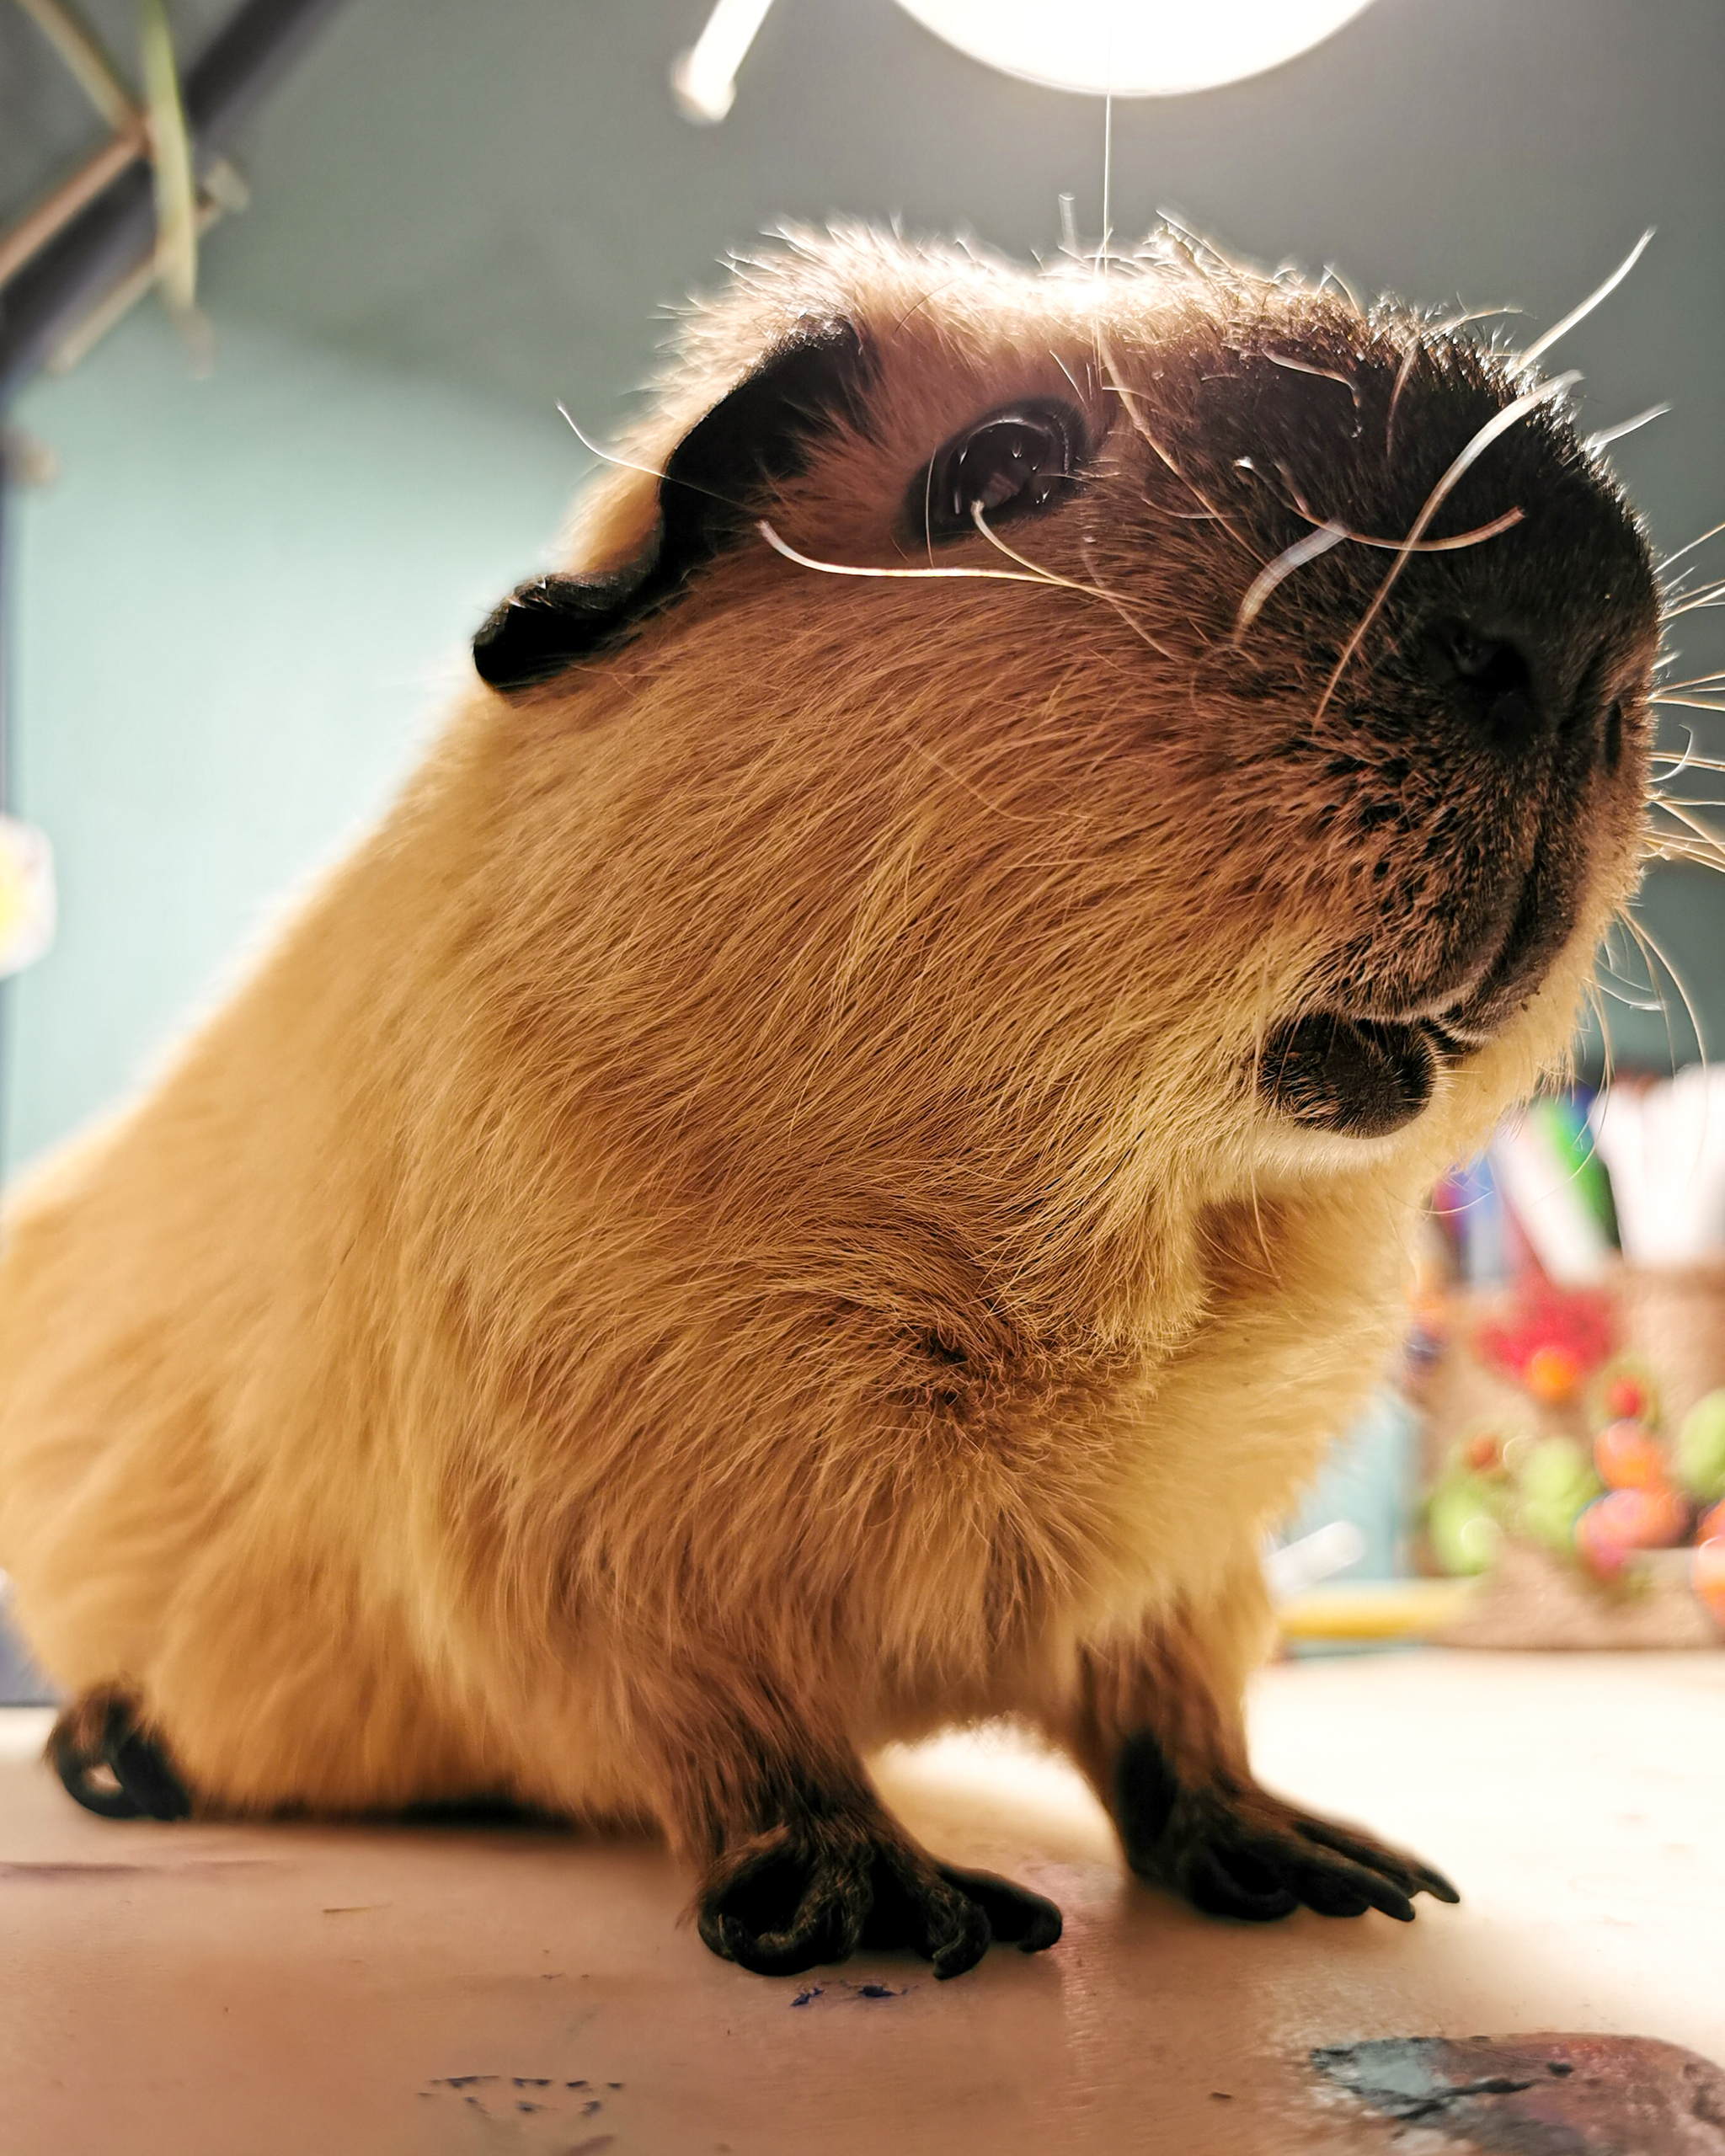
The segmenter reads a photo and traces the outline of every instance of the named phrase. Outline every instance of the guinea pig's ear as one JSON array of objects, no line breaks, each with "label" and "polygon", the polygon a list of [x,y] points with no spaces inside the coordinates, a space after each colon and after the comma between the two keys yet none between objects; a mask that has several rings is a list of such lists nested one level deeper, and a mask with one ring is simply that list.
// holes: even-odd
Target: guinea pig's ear
[{"label": "guinea pig's ear", "polygon": [[542,575],[521,584],[488,619],[473,642],[474,664],[487,684],[505,692],[527,688],[611,646],[675,598],[694,572],[739,542],[770,506],[772,488],[805,469],[814,441],[841,425],[868,431],[867,393],[875,374],[873,356],[856,325],[844,320],[802,323],[691,430],[667,460],[659,487],[659,520],[654,536],[637,559],[603,573]]}]

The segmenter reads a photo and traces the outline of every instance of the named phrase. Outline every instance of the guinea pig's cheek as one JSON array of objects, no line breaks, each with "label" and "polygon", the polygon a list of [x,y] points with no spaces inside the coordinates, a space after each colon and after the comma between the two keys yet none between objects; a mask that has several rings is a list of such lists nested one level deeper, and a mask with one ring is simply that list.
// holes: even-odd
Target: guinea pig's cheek
[{"label": "guinea pig's cheek", "polygon": [[1439,1062],[1430,1038],[1419,1025],[1349,1019],[1338,1013],[1318,1012],[1287,1022],[1271,1034],[1258,1059],[1257,1079],[1259,1097],[1274,1112],[1300,1125],[1352,1137],[1379,1137],[1391,1134],[1415,1119],[1431,1101]]}]

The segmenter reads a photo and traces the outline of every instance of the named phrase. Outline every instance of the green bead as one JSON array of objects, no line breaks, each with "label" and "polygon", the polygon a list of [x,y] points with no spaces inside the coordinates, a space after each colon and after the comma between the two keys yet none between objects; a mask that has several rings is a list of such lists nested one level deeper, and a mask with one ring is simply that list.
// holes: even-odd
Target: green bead
[{"label": "green bead", "polygon": [[1494,1561],[1502,1540],[1500,1493],[1485,1477],[1462,1473],[1448,1478],[1433,1491],[1427,1505],[1427,1529],[1434,1554],[1441,1568],[1450,1575],[1466,1576],[1485,1572]]},{"label": "green bead", "polygon": [[1555,1436],[1531,1445],[1521,1462],[1519,1474],[1519,1499],[1515,1515],[1515,1525],[1524,1536],[1558,1551],[1567,1552],[1573,1547],[1573,1525],[1578,1516],[1601,1492],[1603,1486],[1593,1470],[1586,1449],[1573,1439]]},{"label": "green bead", "polygon": [[1693,1496],[1709,1504],[1725,1497],[1725,1389],[1707,1394],[1688,1412],[1680,1430],[1675,1448],[1675,1465],[1680,1479]]}]

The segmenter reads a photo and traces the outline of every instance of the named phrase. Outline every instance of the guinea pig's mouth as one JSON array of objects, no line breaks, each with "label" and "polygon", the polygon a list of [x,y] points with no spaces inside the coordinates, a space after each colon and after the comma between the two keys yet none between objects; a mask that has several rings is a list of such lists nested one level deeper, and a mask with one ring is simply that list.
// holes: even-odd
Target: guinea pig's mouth
[{"label": "guinea pig's mouth", "polygon": [[1270,1033],[1257,1060],[1258,1097],[1275,1113],[1304,1127],[1360,1139],[1388,1135],[1413,1121],[1429,1105],[1440,1069],[1487,1043],[1538,988],[1575,926],[1579,910],[1573,880],[1559,865],[1562,849],[1545,848],[1530,873],[1507,886],[1498,926],[1467,958],[1459,956],[1446,981],[1426,983],[1425,992],[1375,1010],[1320,1008],[1284,1021]]},{"label": "guinea pig's mouth", "polygon": [[1258,1089],[1267,1106],[1294,1123],[1353,1138],[1383,1137],[1402,1128],[1422,1113],[1433,1095],[1441,1052],[1454,1045],[1440,1025],[1430,1021],[1402,1022],[1354,1018],[1336,1011],[1316,1011],[1289,1022],[1271,1033],[1258,1060]]},{"label": "guinea pig's mouth", "polygon": [[1258,1059],[1257,1084],[1260,1097],[1273,1112],[1301,1126],[1360,1139],[1388,1135],[1415,1119],[1429,1105],[1441,1065],[1459,1060],[1493,1038],[1503,1020],[1542,979],[1556,946],[1567,936],[1572,910],[1560,907],[1558,922],[1539,921],[1530,886],[1506,940],[1479,978],[1438,1011],[1428,1001],[1406,1015],[1358,1015],[1322,1007],[1287,1021],[1272,1031]]}]

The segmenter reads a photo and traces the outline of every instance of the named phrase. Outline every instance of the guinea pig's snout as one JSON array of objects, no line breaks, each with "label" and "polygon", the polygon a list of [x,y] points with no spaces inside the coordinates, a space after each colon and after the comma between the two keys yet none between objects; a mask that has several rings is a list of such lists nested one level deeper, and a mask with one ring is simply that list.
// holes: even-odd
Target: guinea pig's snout
[{"label": "guinea pig's snout", "polygon": [[[1555,412],[1499,437],[1446,506],[1438,545],[1407,558],[1375,602],[1382,573],[1356,573],[1370,635],[1356,631],[1318,711],[1327,857],[1356,899],[1328,977],[1307,1008],[1287,1013],[1271,1027],[1257,1058],[1258,1097],[1283,1119],[1350,1136],[1381,1136],[1418,1118],[1434,1095],[1442,1070],[1496,1037],[1525,1009],[1577,935],[1627,892],[1637,858],[1658,595],[1643,536],[1612,483]],[[1429,488],[1515,392],[1474,369],[1435,381],[1402,414],[1431,430],[1406,479],[1381,452],[1355,451],[1358,528],[1410,531],[1420,525]],[[1299,378],[1282,400],[1313,393]]]},{"label": "guinea pig's snout", "polygon": [[1535,748],[1543,720],[1525,639],[1485,632],[1469,621],[1451,619],[1434,626],[1425,637],[1419,658],[1426,671],[1454,704],[1461,718],[1477,730],[1482,741],[1497,754],[1514,756]]},{"label": "guinea pig's snout", "polygon": [[1558,685],[1567,670],[1562,653],[1530,627],[1449,615],[1432,623],[1417,642],[1417,663],[1458,723],[1481,749],[1511,765],[1550,755],[1560,734],[1568,733],[1584,764],[1613,773],[1622,759],[1625,723],[1622,699],[1604,694],[1604,653],[1597,654],[1567,704]]}]

